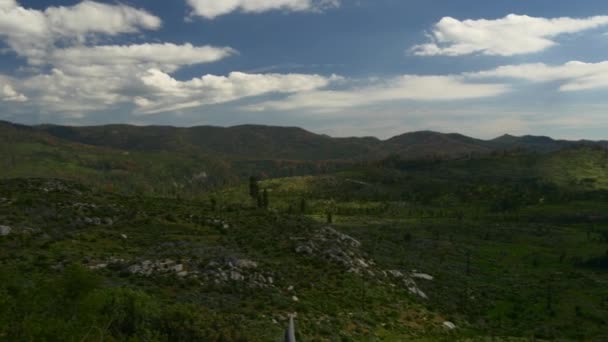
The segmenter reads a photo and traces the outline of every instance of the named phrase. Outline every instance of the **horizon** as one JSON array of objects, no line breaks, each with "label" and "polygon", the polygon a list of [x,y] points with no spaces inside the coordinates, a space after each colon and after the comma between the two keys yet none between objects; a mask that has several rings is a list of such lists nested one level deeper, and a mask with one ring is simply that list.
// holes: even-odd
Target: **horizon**
[{"label": "horizon", "polygon": [[608,2],[597,0],[585,1],[584,5],[567,1],[512,3],[490,3],[479,0],[424,2],[329,0],[240,0],[221,4],[206,0],[185,0],[168,3],[153,3],[137,0],[127,2],[64,0],[0,0],[0,119],[23,124],[51,124],[81,126],[112,124],[191,126],[208,125],[223,127],[248,124],[295,127],[336,137],[369,136],[385,139],[406,132],[424,131],[453,132],[489,140],[502,134],[546,136],[569,140],[606,140],[608,67]]},{"label": "horizon", "polygon": [[171,125],[149,124],[110,123],[97,125],[66,125],[50,123],[30,124],[22,124],[22,123],[0,120],[0,123],[3,122],[13,125],[21,125],[29,127],[55,126],[73,128],[85,128],[115,126],[128,126],[142,128],[151,128],[160,127],[182,129],[188,129],[202,127],[207,127],[227,129],[242,127],[262,127],[292,129],[300,129],[312,134],[338,139],[357,138],[361,139],[370,138],[376,139],[380,141],[386,141],[403,135],[419,133],[428,133],[444,135],[460,135],[465,137],[483,141],[490,141],[499,139],[505,137],[524,138],[528,137],[537,138],[548,138],[555,141],[578,142],[586,141],[595,142],[603,142],[607,139],[592,139],[586,138],[572,139],[568,139],[544,135],[527,134],[523,135],[515,135],[510,133],[506,133],[490,138],[484,138],[463,134],[459,132],[439,131],[426,129],[414,131],[409,131],[383,138],[375,136],[358,135],[340,136],[336,136],[318,132],[297,126],[285,126],[247,123],[228,126],[214,125],[203,125],[181,126]]}]

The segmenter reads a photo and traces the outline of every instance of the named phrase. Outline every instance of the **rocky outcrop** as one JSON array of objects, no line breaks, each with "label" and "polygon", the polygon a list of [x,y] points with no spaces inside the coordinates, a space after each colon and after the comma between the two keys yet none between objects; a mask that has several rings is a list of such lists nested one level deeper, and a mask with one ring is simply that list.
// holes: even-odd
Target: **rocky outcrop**
[{"label": "rocky outcrop", "polygon": [[176,274],[184,271],[184,264],[179,264],[175,261],[170,259],[165,259],[167,260],[157,261],[146,260],[130,265],[127,269],[127,271],[132,274],[148,276],[154,275],[167,274]]},{"label": "rocky outcrop", "polygon": [[442,326],[447,329],[449,330],[453,330],[456,329],[456,325],[454,323],[447,321],[446,321],[442,323]]},{"label": "rocky outcrop", "polygon": [[350,236],[340,232],[330,227],[323,227],[313,234],[310,239],[295,238],[294,240],[299,241],[295,248],[295,253],[306,255],[312,257],[319,257],[343,266],[349,272],[360,274],[365,272],[369,274],[374,272],[370,269],[374,262],[366,259],[360,249],[361,243],[357,240]]},{"label": "rocky outcrop", "polygon": [[7,236],[12,233],[12,228],[8,226],[2,225],[0,225],[0,236]]},{"label": "rocky outcrop", "polygon": [[244,259],[227,258],[222,260],[215,260],[210,262],[201,270],[199,278],[205,283],[210,283],[218,285],[230,282],[234,282],[241,283],[250,287],[264,288],[269,287],[274,287],[275,280],[273,274],[259,269],[258,263],[252,260]]},{"label": "rocky outcrop", "polygon": [[433,280],[432,276],[414,271],[410,273],[399,270],[382,270],[369,258],[360,250],[361,242],[354,238],[331,227],[323,227],[312,234],[310,238],[298,237],[291,238],[296,241],[295,252],[306,257],[320,258],[341,266],[348,272],[375,279],[379,281],[387,281],[392,284],[396,283],[407,289],[411,293],[422,298],[427,299],[426,293],[419,288],[414,278]]},{"label": "rocky outcrop", "polygon": [[129,274],[147,277],[162,276],[174,276],[180,278],[186,278],[199,280],[202,285],[225,285],[229,283],[239,283],[245,286],[260,288],[274,287],[275,279],[273,273],[261,270],[258,262],[249,259],[227,258],[213,260],[201,266],[200,262],[196,262],[190,259],[184,260],[179,262],[172,259],[156,260],[141,260],[134,262],[121,259],[111,258],[110,260],[102,261],[88,261],[87,268],[94,270],[99,270],[109,268],[118,268]]}]

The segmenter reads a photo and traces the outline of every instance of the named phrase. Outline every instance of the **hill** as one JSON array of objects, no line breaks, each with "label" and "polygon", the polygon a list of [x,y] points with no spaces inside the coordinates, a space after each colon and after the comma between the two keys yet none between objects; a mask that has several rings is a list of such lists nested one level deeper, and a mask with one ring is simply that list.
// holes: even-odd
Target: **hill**
[{"label": "hill", "polygon": [[34,131],[68,141],[90,145],[125,150],[156,151],[188,151],[238,159],[277,160],[377,160],[393,153],[403,158],[416,158],[432,156],[451,157],[475,153],[487,153],[491,151],[521,149],[544,153],[550,152],[577,145],[589,145],[608,146],[608,142],[554,140],[550,137],[536,136],[525,136],[519,137],[506,135],[490,140],[477,139],[454,133],[447,134],[429,131],[423,131],[407,133],[385,140],[369,137],[334,138],[313,133],[297,127],[286,127],[251,125],[228,127],[200,126],[188,128],[165,126],[145,126],[115,125],[80,127],[49,125],[31,126],[13,125],[5,122],[1,126],[5,128],[12,125],[14,129]]},{"label": "hill", "polygon": [[[293,214],[304,213],[366,243],[367,252],[380,262],[395,266],[404,265],[418,273],[431,275],[434,280],[421,283],[422,290],[429,295],[426,302],[429,307],[450,317],[461,317],[474,332],[468,332],[470,340],[498,339],[507,341],[511,337],[546,340],[602,340],[607,337],[603,329],[607,315],[605,283],[608,279],[608,215],[608,189],[605,168],[608,158],[605,150],[592,147],[574,147],[542,155],[518,151],[456,160],[426,160],[418,161],[390,159],[380,164],[362,166],[334,174],[265,180],[259,184],[269,195],[272,209]],[[220,203],[241,203],[249,201],[246,185],[216,192],[212,197]]]},{"label": "hill", "polygon": [[[57,179],[20,178],[0,179],[0,336],[9,340],[83,340],[145,338],[149,340],[261,341],[279,339],[290,315],[296,313],[300,340],[530,340],[605,340],[608,313],[606,305],[608,210],[607,152],[601,147],[577,146],[543,154],[522,151],[494,152],[460,158],[387,158],[379,162],[354,164],[342,171],[307,176],[265,179],[257,185],[269,200],[259,203],[251,197],[247,182],[219,185],[188,197],[183,188],[167,193],[110,190]],[[202,162],[184,152],[122,150],[71,142],[36,131],[16,144],[20,157],[31,156],[24,167],[39,166],[41,171],[90,172],[80,177],[91,185],[116,172],[87,167],[86,161],[131,162],[151,186],[163,187],[188,162]],[[141,178],[124,178],[124,185]]]},{"label": "hill", "polygon": [[404,160],[472,158],[476,161],[480,157],[507,151],[522,150],[547,154],[577,146],[604,146],[603,142],[575,142],[554,140],[546,137],[521,137],[505,136],[489,141],[472,138],[458,134],[446,134],[428,131],[407,133],[383,141],[375,138],[334,138],[309,132],[299,128],[246,125],[225,128],[206,126],[183,128],[164,126],[145,126],[116,125],[83,127],[57,126],[53,125],[29,126],[0,122],[0,152],[2,156],[0,177],[53,177],[76,180],[87,184],[126,191],[169,196],[175,195],[192,196],[225,184],[233,184],[254,175],[264,178],[324,174],[351,168],[356,164],[376,163],[390,157]]},{"label": "hill", "polygon": [[450,332],[443,324],[446,318],[421,304],[425,295],[408,268],[385,269],[383,263],[376,263],[364,249],[365,243],[308,217],[256,209],[245,203],[229,205],[137,197],[124,197],[91,189],[75,183],[45,179],[0,180],[0,337],[9,340],[125,340],[272,341],[281,338],[290,314],[297,313],[299,337],[312,340],[409,339],[418,336],[449,336]]}]

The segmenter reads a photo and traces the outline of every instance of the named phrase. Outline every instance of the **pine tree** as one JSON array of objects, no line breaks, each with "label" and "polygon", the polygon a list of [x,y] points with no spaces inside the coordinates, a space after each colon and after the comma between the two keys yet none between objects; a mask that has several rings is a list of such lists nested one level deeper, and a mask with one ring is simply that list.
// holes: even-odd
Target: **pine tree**
[{"label": "pine tree", "polygon": [[306,199],[304,198],[302,198],[300,202],[300,211],[302,214],[306,213],[307,207]]},{"label": "pine tree", "polygon": [[269,205],[269,198],[267,189],[264,189],[263,192],[263,196],[262,194],[263,200],[263,207],[267,209],[268,209]]},{"label": "pine tree", "polygon": [[249,179],[249,193],[250,195],[254,200],[258,198],[259,196],[259,187],[257,178],[253,176],[252,175]]}]

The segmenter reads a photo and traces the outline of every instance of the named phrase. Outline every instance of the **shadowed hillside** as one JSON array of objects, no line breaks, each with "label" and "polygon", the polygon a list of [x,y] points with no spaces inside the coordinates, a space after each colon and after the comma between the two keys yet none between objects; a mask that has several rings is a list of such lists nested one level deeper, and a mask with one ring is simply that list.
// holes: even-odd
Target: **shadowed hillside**
[{"label": "shadowed hillside", "polygon": [[[402,161],[432,160],[469,159],[476,175],[503,170],[508,174],[515,172],[532,173],[530,169],[520,169],[524,163],[543,163],[532,172],[539,177],[541,172],[562,184],[584,184],[588,187],[604,187],[602,176],[603,164],[592,163],[593,167],[582,170],[583,161],[570,162],[577,152],[565,153],[568,158],[526,156],[514,162],[505,159],[496,161],[497,165],[481,164],[479,157],[516,150],[542,153],[541,156],[581,145],[596,146],[600,152],[603,143],[558,141],[545,137],[521,137],[505,136],[489,141],[472,138],[458,134],[446,134],[428,131],[407,133],[384,141],[374,138],[334,138],[309,132],[300,128],[245,125],[226,128],[205,126],[186,128],[163,126],[145,126],[116,125],[83,127],[72,127],[51,125],[29,126],[0,122],[0,152],[2,156],[0,177],[54,177],[74,180],[106,188],[149,193],[165,196],[190,196],[222,185],[231,184],[255,175],[264,178],[325,174],[347,169],[357,164],[364,164],[397,158]],[[568,169],[561,172],[560,164]],[[584,156],[595,158],[593,153]]]},{"label": "shadowed hillside", "polygon": [[201,153],[239,160],[354,160],[365,161],[382,159],[391,154],[398,155],[402,158],[455,157],[471,154],[482,154],[494,151],[520,149],[543,153],[550,152],[577,145],[591,145],[608,146],[608,142],[577,141],[555,140],[549,137],[535,136],[518,137],[506,135],[490,140],[477,139],[454,133],[449,134],[427,131],[406,133],[383,141],[372,137],[335,138],[310,132],[296,127],[287,127],[252,125],[245,125],[229,127],[200,126],[188,128],[165,126],[146,126],[116,125],[77,127],[50,125],[30,126],[16,125],[4,122],[0,129],[17,131],[26,135],[22,139],[36,133],[39,137],[50,136],[68,141],[90,145],[125,150],[152,151],[171,151]]}]

